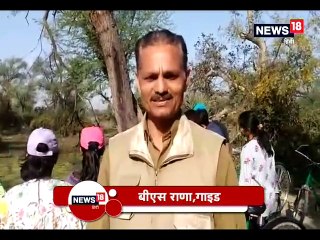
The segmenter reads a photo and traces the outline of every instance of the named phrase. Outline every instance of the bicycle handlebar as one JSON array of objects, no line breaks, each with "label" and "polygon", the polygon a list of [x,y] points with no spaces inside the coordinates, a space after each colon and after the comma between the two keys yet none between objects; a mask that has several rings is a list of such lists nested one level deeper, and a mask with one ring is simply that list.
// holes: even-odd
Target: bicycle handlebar
[{"label": "bicycle handlebar", "polygon": [[309,147],[309,145],[307,144],[302,144],[304,145],[301,145],[295,150],[298,151],[300,150],[300,148],[305,147]]},{"label": "bicycle handlebar", "polygon": [[312,165],[320,165],[320,163],[315,162],[306,155],[298,150],[300,148],[303,146],[310,146],[308,145],[300,145],[302,146],[298,146],[300,147],[294,151],[299,154],[305,158],[312,163],[310,164]]}]

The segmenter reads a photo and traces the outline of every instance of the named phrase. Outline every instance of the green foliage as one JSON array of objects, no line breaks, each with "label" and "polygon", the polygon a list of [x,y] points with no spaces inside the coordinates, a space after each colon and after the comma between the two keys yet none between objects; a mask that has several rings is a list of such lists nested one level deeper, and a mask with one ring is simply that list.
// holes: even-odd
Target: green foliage
[{"label": "green foliage", "polygon": [[32,116],[33,105],[35,101],[35,90],[34,85],[32,79],[28,74],[28,66],[26,62],[19,58],[11,58],[0,61],[0,130],[5,130],[9,129],[17,131],[20,131],[21,127],[25,126],[30,119],[31,114]]},{"label": "green foliage", "polygon": [[[75,55],[81,60],[86,62],[82,65],[85,66],[87,71],[90,75],[92,81],[91,83],[95,89],[92,93],[94,95],[101,95],[106,101],[108,97],[107,91],[108,87],[108,81],[107,70],[104,64],[103,57],[100,47],[93,28],[89,18],[89,11],[64,11],[56,15],[56,20],[57,24],[51,26],[57,34],[57,40],[63,49],[63,52],[66,56]],[[121,38],[127,61],[128,67],[130,74],[134,69],[133,57],[134,55],[134,46],[139,37],[151,30],[163,27],[170,28],[171,24],[169,20],[170,14],[165,11],[115,11],[115,16],[120,37]]]},{"label": "green foliage", "polygon": [[30,129],[33,129],[41,127],[49,128],[53,130],[58,134],[62,136],[66,137],[70,135],[77,135],[82,128],[86,123],[89,120],[85,118],[85,114],[81,112],[79,117],[81,121],[80,123],[77,118],[78,116],[73,115],[72,116],[70,112],[59,109],[59,110],[52,112],[54,111],[49,111],[47,110],[32,120],[30,124]]},{"label": "green foliage", "polygon": [[30,129],[35,129],[40,127],[52,129],[55,127],[55,118],[54,116],[49,114],[50,113],[44,113],[38,116],[38,117],[31,121],[30,125]]},{"label": "green foliage", "polygon": [[298,100],[300,107],[300,116],[302,124],[305,126],[305,131],[307,131],[311,139],[312,139],[317,142],[319,138],[320,120],[320,77],[318,77],[318,79],[313,83],[309,93],[306,96],[299,99]]},{"label": "green foliage", "polygon": [[134,50],[136,41],[142,36],[152,30],[163,28],[168,28],[169,30],[172,25],[170,18],[171,14],[166,11],[115,11],[115,17],[117,24],[118,29],[123,45],[125,52],[126,57],[130,67],[128,68],[132,71],[132,65],[130,61],[134,56]]},{"label": "green foliage", "polygon": [[[212,108],[210,112],[217,113],[222,110],[228,109],[227,121],[230,128],[231,135],[235,136],[237,131],[237,116],[242,111],[252,109],[257,111],[265,128],[269,132],[276,150],[276,159],[286,163],[293,174],[297,174],[297,170],[306,162],[299,163],[293,150],[301,144],[309,144],[314,145],[320,138],[320,117],[319,111],[320,103],[319,92],[320,63],[316,38],[320,42],[317,33],[320,21],[318,15],[311,16],[306,29],[306,34],[295,36],[294,45],[286,46],[277,39],[268,42],[263,49],[263,39],[254,39],[250,34],[250,25],[247,21],[250,17],[235,11],[230,22],[226,29],[226,44],[218,41],[210,35],[203,35],[196,45],[199,60],[193,64],[194,73],[191,80],[191,89],[187,97],[187,104],[192,104],[192,99],[202,98]],[[289,16],[283,18],[279,12],[272,16],[275,22],[288,22]],[[253,23],[262,17],[264,12],[253,12]],[[265,56],[266,60],[263,67],[260,61],[260,56]],[[214,85],[217,81],[221,84],[219,88]]]},{"label": "green foliage", "polygon": [[[262,39],[250,39],[250,25],[248,21],[248,12],[233,11],[229,24],[220,36],[225,38],[221,41],[215,38],[213,34],[202,34],[195,46],[197,53],[197,61],[192,63],[193,72],[183,108],[192,108],[196,102],[204,102],[209,108],[210,115],[215,117],[222,113],[228,117],[224,121],[230,129],[230,136],[237,136],[237,115],[244,110],[253,109],[258,112],[265,128],[271,134],[276,152],[277,160],[284,162],[294,175],[306,164],[298,160],[293,150],[300,144],[308,144],[315,145],[320,142],[320,82],[319,49],[320,14],[315,11],[311,13],[309,18],[305,19],[306,27],[304,35],[296,35],[292,46],[285,46],[280,39],[268,40],[264,50],[257,42],[263,43]],[[107,72],[97,38],[89,18],[89,11],[58,11],[53,19],[49,19],[50,30],[58,49],[45,58],[38,58],[30,68],[22,59],[13,58],[0,61],[0,130],[16,127],[20,130],[24,125],[33,128],[42,126],[51,128],[62,135],[77,134],[82,125],[89,125],[93,123],[91,110],[87,110],[92,96],[101,95],[108,104],[112,100],[109,93]],[[134,49],[136,40],[148,31],[159,28],[171,28],[170,13],[166,11],[113,11],[127,61],[129,74],[132,79],[134,71]],[[266,16],[276,23],[287,23],[291,16],[278,12],[266,14],[262,11],[253,11],[251,21],[262,23]],[[116,122],[114,118],[114,111],[109,104],[105,113],[98,118],[112,136],[116,131]],[[42,106],[35,109],[36,97],[40,91],[43,99]],[[265,67],[259,61],[264,52],[266,58]],[[57,62],[57,55],[62,58],[63,64]],[[136,91],[135,96],[141,107],[139,95]],[[242,139],[238,138],[234,143],[243,144]],[[46,30],[43,35],[48,38]]]},{"label": "green foliage", "polygon": [[[107,70],[104,63],[100,47],[94,30],[89,18],[89,11],[56,11],[54,15],[49,14],[48,23],[50,29],[44,29],[43,36],[56,46],[49,55],[38,59],[30,66],[20,58],[13,58],[0,61],[0,129],[6,129],[13,125],[19,129],[26,127],[34,128],[42,126],[51,128],[62,135],[77,134],[79,129],[85,125],[90,125],[94,123],[90,105],[90,99],[98,95],[102,96],[107,103],[111,101],[109,94]],[[130,72],[133,71],[134,44],[139,37],[151,30],[164,27],[171,28],[170,13],[166,11],[114,11]],[[114,127],[113,111],[109,104],[106,120]],[[44,25],[43,19],[39,20],[39,24]],[[35,109],[36,104],[42,106]],[[15,10],[14,15],[20,12]],[[36,99],[37,95],[42,97]]]},{"label": "green foliage", "polygon": [[267,128],[271,134],[277,134],[273,137],[280,136],[286,128],[298,128],[302,124],[300,117],[299,105],[297,98],[302,90],[303,92],[310,88],[312,84],[319,77],[315,74],[319,66],[319,60],[313,54],[312,49],[312,45],[307,36],[302,36],[302,35],[295,38],[295,45],[280,59],[275,61],[267,68],[262,76],[259,76],[259,80],[254,90],[254,106],[261,114]]}]

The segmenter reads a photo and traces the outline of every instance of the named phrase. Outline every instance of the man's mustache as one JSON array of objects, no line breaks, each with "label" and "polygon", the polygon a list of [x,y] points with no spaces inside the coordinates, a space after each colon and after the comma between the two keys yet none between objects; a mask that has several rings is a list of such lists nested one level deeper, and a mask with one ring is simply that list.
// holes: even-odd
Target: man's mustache
[{"label": "man's mustache", "polygon": [[159,102],[160,101],[164,101],[172,99],[172,95],[169,93],[165,93],[167,94],[156,94],[151,97],[151,101]]}]

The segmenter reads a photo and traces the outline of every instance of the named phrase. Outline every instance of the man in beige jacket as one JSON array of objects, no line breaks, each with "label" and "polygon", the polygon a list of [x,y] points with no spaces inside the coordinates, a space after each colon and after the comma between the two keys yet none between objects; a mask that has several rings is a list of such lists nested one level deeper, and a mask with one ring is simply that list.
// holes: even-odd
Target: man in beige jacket
[{"label": "man in beige jacket", "polygon": [[[137,41],[136,47],[137,81],[143,105],[146,111],[144,118],[139,124],[128,130],[118,134],[109,140],[109,146],[104,155],[101,163],[98,180],[101,185],[108,186],[231,186],[239,185],[232,159],[223,137],[204,129],[187,119],[181,112],[181,107],[186,89],[190,72],[187,65],[187,48],[183,37],[166,30],[150,32]],[[245,215],[240,213],[132,213],[130,214],[123,214],[116,218],[105,216],[98,220],[88,224],[88,229],[225,229],[245,229]]]}]

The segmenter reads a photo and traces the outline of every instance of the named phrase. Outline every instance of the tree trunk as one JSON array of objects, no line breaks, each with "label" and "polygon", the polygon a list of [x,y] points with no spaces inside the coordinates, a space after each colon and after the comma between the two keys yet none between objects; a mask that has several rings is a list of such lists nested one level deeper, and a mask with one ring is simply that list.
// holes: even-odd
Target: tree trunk
[{"label": "tree trunk", "polygon": [[259,54],[257,70],[261,73],[265,68],[267,64],[267,51],[266,42],[261,38],[254,37],[254,32],[253,34],[254,28],[253,30],[254,24],[254,11],[252,10],[247,10],[247,19],[248,29],[247,33],[242,32],[240,35],[241,38],[249,41],[256,45],[259,49]]},{"label": "tree trunk", "polygon": [[114,109],[118,132],[124,131],[138,123],[138,119],[134,109],[135,108],[129,82],[129,77],[127,73],[127,66],[124,51],[122,47],[115,20],[112,11],[92,11],[90,14],[90,19],[97,35],[97,38],[101,47],[105,64],[107,68],[112,97],[112,104]]}]

